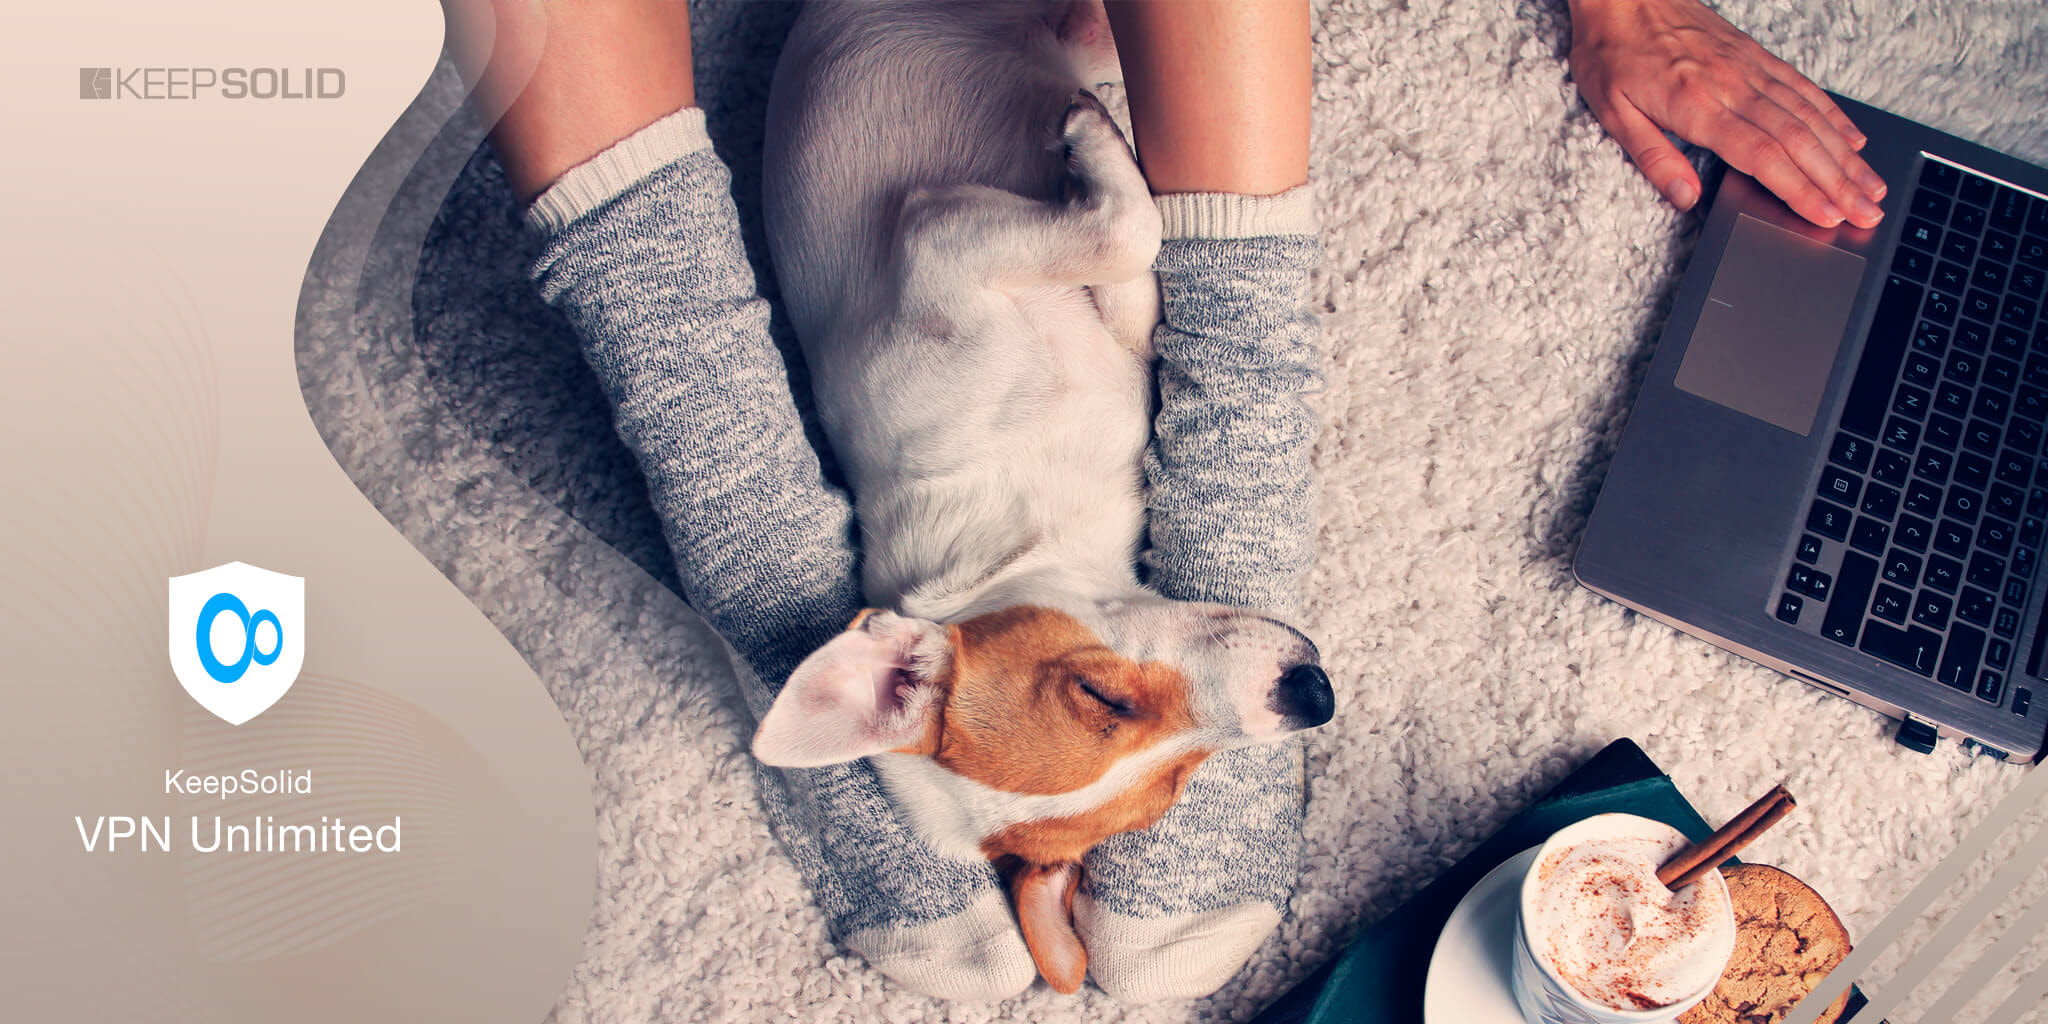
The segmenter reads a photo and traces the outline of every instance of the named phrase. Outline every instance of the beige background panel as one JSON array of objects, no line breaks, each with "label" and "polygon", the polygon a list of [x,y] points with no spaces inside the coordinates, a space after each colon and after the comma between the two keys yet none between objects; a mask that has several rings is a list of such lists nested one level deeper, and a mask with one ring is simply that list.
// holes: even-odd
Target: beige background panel
[{"label": "beige background panel", "polygon": [[[11,1020],[540,1020],[582,948],[595,865],[588,776],[534,673],[458,592],[396,534],[342,475],[310,424],[294,372],[292,331],[303,273],[339,196],[424,80],[438,53],[442,24],[433,4],[388,1],[316,7],[213,0],[186,4],[92,3],[14,14],[0,37],[0,81],[10,98],[8,159],[0,163],[1,298],[10,310],[0,354],[0,429],[6,430],[0,536],[8,537],[0,611],[14,705],[0,720],[7,828],[0,829],[0,864],[7,876],[0,968]],[[164,653],[165,579],[233,559],[307,578],[306,668],[295,688],[267,713],[236,729],[198,710],[172,677]],[[347,93],[334,101],[83,101],[76,95],[80,66],[340,67]],[[400,854],[189,854],[189,815],[239,822],[265,814],[291,824],[337,815],[373,825],[404,819]],[[314,771],[312,794],[222,799],[165,794],[165,769]],[[171,815],[173,852],[85,853],[73,817]]]}]

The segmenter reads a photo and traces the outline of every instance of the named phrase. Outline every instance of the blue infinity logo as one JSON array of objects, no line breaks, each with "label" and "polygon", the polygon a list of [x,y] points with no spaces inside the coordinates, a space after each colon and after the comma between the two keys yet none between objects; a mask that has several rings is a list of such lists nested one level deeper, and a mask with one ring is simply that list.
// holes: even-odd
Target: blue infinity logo
[{"label": "blue infinity logo", "polygon": [[[277,660],[283,648],[282,626],[277,616],[269,610],[261,610],[252,615],[242,601],[232,593],[222,592],[209,598],[198,615],[195,634],[195,643],[200,662],[209,676],[221,683],[234,683],[244,675],[252,663],[261,666],[268,666]],[[210,635],[213,621],[222,613],[233,613],[240,621],[244,637],[241,656],[232,664],[220,662],[214,651]],[[264,622],[269,622],[277,636],[276,645],[266,653],[258,650],[255,629]]]}]

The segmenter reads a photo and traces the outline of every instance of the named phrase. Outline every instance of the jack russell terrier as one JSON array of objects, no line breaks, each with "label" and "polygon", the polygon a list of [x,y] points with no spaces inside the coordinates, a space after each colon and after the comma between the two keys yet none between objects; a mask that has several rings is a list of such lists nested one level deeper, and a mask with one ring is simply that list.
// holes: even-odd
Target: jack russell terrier
[{"label": "jack russell terrier", "polygon": [[1120,78],[1101,3],[890,1],[810,4],[786,40],[769,105],[764,177],[769,238],[782,293],[805,355],[821,420],[857,499],[869,610],[799,665],[760,724],[752,750],[768,765],[808,768],[869,757],[913,830],[941,853],[991,860],[1004,876],[1033,962],[1056,991],[1077,991],[1088,963],[1070,914],[1084,853],[1108,836],[1155,823],[1211,752],[1280,738],[1331,719],[1334,697],[1311,641],[1284,623],[1248,610],[1164,599],[1139,585],[1134,566],[1146,519],[1140,482],[1150,423],[1150,335],[1158,317],[1157,285],[1148,268],[1160,245],[1160,216],[1121,132],[1083,84]]}]

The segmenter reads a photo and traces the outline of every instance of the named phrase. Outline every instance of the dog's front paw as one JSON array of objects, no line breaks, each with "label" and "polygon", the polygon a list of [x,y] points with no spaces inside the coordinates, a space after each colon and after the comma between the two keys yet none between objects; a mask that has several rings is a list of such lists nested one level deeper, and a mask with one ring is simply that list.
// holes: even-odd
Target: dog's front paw
[{"label": "dog's front paw", "polygon": [[1092,92],[1084,89],[1078,91],[1066,110],[1062,123],[1061,140],[1066,146],[1069,160],[1079,173],[1085,174],[1094,160],[1118,156],[1135,164],[1123,134],[1108,110]]},{"label": "dog's front paw", "polygon": [[1067,147],[1069,174],[1066,201],[1097,216],[1106,256],[1104,273],[1096,284],[1132,279],[1149,267],[1160,245],[1161,225],[1156,204],[1124,136],[1103,104],[1091,93],[1081,89],[1070,104],[1063,120],[1062,137]]}]

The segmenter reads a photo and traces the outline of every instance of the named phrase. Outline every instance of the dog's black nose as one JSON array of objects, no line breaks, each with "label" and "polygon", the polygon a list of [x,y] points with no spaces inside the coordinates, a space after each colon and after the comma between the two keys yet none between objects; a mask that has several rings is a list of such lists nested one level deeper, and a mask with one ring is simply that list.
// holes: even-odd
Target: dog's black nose
[{"label": "dog's black nose", "polygon": [[1328,675],[1318,665],[1305,663],[1291,667],[1281,676],[1273,696],[1278,709],[1292,729],[1304,729],[1319,726],[1329,721],[1334,715],[1334,694]]}]

